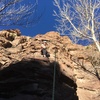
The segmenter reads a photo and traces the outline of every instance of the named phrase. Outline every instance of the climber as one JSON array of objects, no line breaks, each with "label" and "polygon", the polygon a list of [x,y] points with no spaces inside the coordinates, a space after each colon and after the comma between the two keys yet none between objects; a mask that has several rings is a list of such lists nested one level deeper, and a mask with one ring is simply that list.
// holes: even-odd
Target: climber
[{"label": "climber", "polygon": [[48,51],[47,50],[47,41],[42,41],[41,48],[41,55],[43,55],[43,57],[48,57],[46,58],[50,57],[50,55]]}]

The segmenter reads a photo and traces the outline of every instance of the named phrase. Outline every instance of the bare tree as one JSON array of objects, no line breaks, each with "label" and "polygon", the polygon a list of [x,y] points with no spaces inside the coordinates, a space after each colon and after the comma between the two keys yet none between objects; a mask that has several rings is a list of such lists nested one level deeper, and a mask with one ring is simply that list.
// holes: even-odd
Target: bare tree
[{"label": "bare tree", "polygon": [[55,16],[58,18],[56,19],[59,24],[57,27],[58,30],[61,31],[62,31],[63,28],[65,33],[62,34],[64,34],[68,33],[72,36],[76,36],[75,37],[81,40],[82,39],[86,39],[90,40],[90,41],[95,43],[96,46],[100,53],[100,45],[98,39],[99,41],[99,38],[100,32],[98,36],[98,32],[99,30],[100,31],[100,7],[100,0],[54,0],[54,7],[55,5],[58,9],[58,11],[54,11],[54,16]]},{"label": "bare tree", "polygon": [[37,23],[39,16],[36,16],[36,11],[38,3],[38,1],[36,0],[32,0],[34,1],[30,3],[30,0],[26,1],[28,0],[0,0],[0,25],[7,25],[5,26],[12,25],[16,25],[27,26],[32,25],[36,23]]}]

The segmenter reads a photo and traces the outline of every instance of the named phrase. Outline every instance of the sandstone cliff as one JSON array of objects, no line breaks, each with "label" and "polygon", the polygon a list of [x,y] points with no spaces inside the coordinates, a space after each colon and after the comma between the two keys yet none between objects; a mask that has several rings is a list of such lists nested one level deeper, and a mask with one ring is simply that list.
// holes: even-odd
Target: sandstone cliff
[{"label": "sandstone cliff", "polygon": [[[84,46],[75,44],[66,36],[60,36],[59,33],[52,31],[45,34],[39,34],[34,37],[24,36],[22,36],[20,31],[19,30],[5,31],[4,30],[0,32],[0,100],[51,100],[53,91],[54,90],[55,95],[54,93],[55,100],[99,100],[100,98],[100,54],[96,49],[95,47],[89,46]],[[47,41],[48,45],[48,51],[50,55],[49,59],[41,56],[41,44],[42,40],[43,40]],[[55,91],[53,88],[54,66],[56,70],[56,74]]]}]

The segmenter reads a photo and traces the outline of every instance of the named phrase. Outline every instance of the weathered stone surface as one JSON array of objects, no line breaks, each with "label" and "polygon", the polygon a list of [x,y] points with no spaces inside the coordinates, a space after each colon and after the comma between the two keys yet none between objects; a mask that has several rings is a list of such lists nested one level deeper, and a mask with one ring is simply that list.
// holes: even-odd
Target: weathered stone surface
[{"label": "weathered stone surface", "polygon": [[[99,61],[100,53],[97,51],[88,47],[88,48],[81,45],[73,44],[71,40],[66,36],[60,36],[58,32],[56,32],[52,31],[42,35],[43,34],[36,35],[35,37],[21,36],[20,30],[18,34],[17,31],[13,30],[4,30],[6,31],[1,31],[0,33],[2,33],[0,39],[0,100],[34,100],[51,100],[52,98],[53,84],[53,75],[54,71],[53,69],[55,65],[56,67],[56,81],[55,96],[55,100],[99,100],[100,96],[100,65]],[[41,52],[41,41],[46,40],[48,44],[47,49],[50,54],[49,60],[48,58],[46,58],[42,57]],[[3,33],[4,32],[13,32],[11,31],[15,32],[17,35],[12,41],[7,38],[6,37]],[[3,45],[6,44],[6,46]]]}]

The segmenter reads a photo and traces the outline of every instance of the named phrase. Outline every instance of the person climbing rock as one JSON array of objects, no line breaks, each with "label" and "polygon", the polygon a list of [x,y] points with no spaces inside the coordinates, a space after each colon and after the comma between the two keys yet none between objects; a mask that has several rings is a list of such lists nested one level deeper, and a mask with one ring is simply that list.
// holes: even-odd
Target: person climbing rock
[{"label": "person climbing rock", "polygon": [[43,57],[50,57],[50,55],[48,51],[47,50],[47,41],[42,41],[41,48],[41,55],[43,55]]}]

